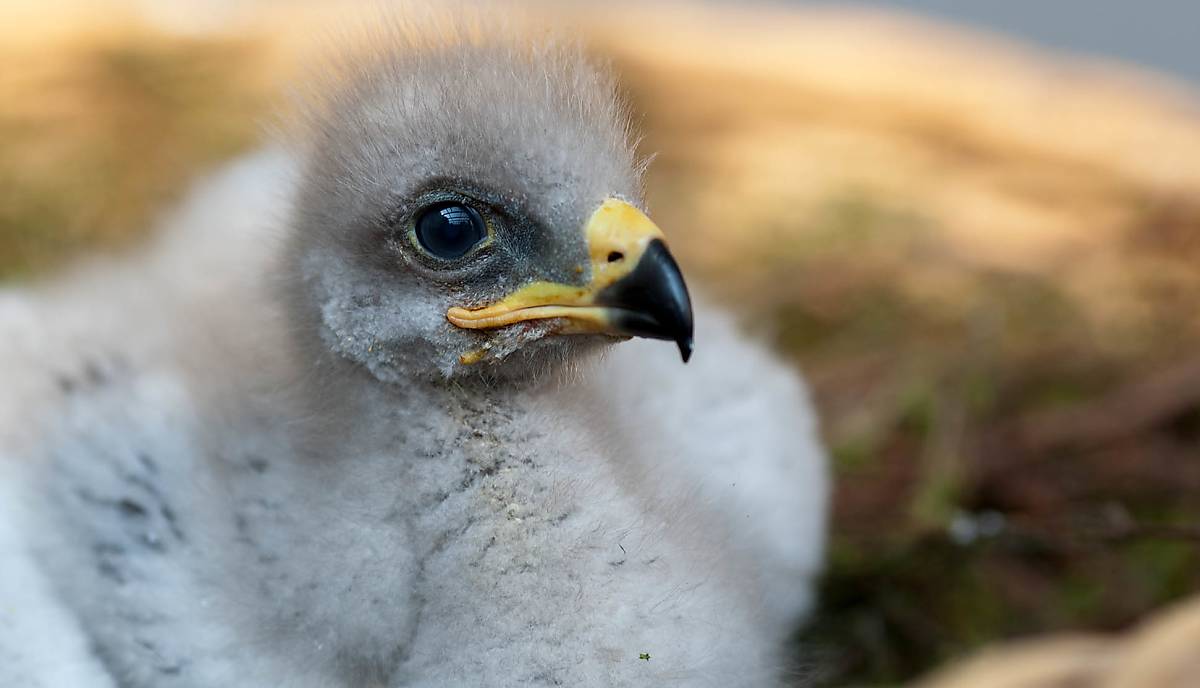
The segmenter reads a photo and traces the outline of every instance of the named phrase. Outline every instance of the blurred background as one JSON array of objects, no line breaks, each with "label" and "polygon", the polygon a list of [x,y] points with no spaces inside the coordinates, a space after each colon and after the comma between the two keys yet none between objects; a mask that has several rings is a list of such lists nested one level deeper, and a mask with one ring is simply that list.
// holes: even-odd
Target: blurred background
[{"label": "blurred background", "polygon": [[[655,161],[649,179],[648,202],[690,275],[807,373],[821,412],[838,480],[829,563],[816,620],[795,639],[797,662],[818,685],[895,685],[996,642],[1063,632],[1121,634],[1200,589],[1200,135],[1199,4],[1184,2],[898,0],[850,5],[807,3],[526,3],[526,12],[580,35],[596,53],[613,61]],[[339,40],[328,27],[368,21],[377,3],[204,0],[3,0],[0,17],[0,284],[43,277],[88,254],[125,251],[152,229],[156,217],[207,172],[268,140],[263,124],[286,105],[285,90],[307,61]]]}]

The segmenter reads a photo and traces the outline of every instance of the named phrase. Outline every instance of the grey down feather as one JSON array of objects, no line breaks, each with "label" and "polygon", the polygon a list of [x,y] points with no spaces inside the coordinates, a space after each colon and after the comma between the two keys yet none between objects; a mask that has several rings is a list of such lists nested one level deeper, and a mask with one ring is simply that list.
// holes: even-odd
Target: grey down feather
[{"label": "grey down feather", "polygon": [[[696,304],[696,354],[687,366],[665,342],[580,335],[557,337],[538,327],[467,333],[446,323],[446,305],[487,298],[574,255],[588,210],[606,196],[641,204],[640,170],[610,80],[571,47],[452,36],[427,41],[401,37],[330,68],[313,81],[294,139],[236,162],[196,188],[145,249],[0,294],[0,686],[97,688],[413,686],[770,686],[785,680],[784,639],[807,608],[824,541],[827,476],[812,409],[797,375],[703,301]],[[394,257],[383,228],[433,179],[492,190],[498,204],[540,228],[504,267],[447,278]],[[460,362],[467,343],[493,337],[495,354],[473,366]]]}]

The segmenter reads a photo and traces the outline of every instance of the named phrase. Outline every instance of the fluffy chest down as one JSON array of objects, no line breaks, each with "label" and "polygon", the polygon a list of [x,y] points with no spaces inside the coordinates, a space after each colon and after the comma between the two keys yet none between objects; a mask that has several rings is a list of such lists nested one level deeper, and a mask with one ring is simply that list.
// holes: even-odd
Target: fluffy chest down
[{"label": "fluffy chest down", "polygon": [[351,682],[368,678],[392,685],[703,685],[761,684],[772,667],[772,647],[756,617],[763,599],[742,567],[751,565],[730,548],[726,531],[685,479],[645,490],[646,473],[631,468],[629,443],[614,441],[623,431],[590,401],[567,394],[476,392],[420,399],[413,414],[400,403],[378,406],[379,445],[362,453],[304,467],[307,477],[294,483],[321,486],[304,497],[304,521],[274,527],[290,534],[275,565],[307,572],[280,614],[303,614],[304,639],[325,638],[322,648]]},{"label": "fluffy chest down", "polygon": [[[758,601],[732,564],[723,531],[700,503],[690,503],[688,485],[659,485],[652,501],[636,486],[644,478],[619,459],[631,446],[611,439],[622,432],[587,402],[565,398],[471,394],[419,399],[416,408],[394,402],[363,421],[378,424],[371,443],[322,457],[293,452],[270,425],[237,429],[238,442],[197,443],[197,419],[167,383],[131,382],[107,418],[72,419],[68,424],[108,425],[121,440],[100,446],[83,436],[64,435],[47,488],[63,509],[57,516],[66,545],[48,554],[49,566],[107,668],[126,686],[257,685],[286,678],[282,685],[702,685],[771,662],[753,618]],[[152,423],[144,415],[150,406],[160,410]],[[497,671],[512,679],[496,684]]]},{"label": "fluffy chest down", "polygon": [[457,399],[448,415],[457,429],[440,459],[456,467],[415,511],[411,527],[419,557],[414,603],[418,606],[417,629],[393,679],[400,685],[490,685],[501,671],[510,685],[670,685],[737,685],[749,675],[740,660],[764,670],[772,664],[753,618],[760,593],[744,583],[722,526],[686,481],[644,490],[647,472],[634,469],[628,453],[637,451],[637,444],[620,440],[627,433],[594,400],[543,390],[541,395],[480,395]]}]

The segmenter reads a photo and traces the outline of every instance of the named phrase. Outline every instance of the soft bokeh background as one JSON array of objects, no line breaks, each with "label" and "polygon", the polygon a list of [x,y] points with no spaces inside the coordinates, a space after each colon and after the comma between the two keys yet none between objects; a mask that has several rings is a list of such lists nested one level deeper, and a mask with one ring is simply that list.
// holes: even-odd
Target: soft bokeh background
[{"label": "soft bokeh background", "polygon": [[[690,274],[809,374],[839,478],[829,563],[817,620],[797,640],[797,657],[825,686],[899,683],[991,642],[1057,631],[1119,632],[1200,588],[1200,103],[1187,80],[1200,78],[1194,6],[1064,2],[1042,10],[1034,3],[899,1],[869,5],[535,4],[531,13],[582,35],[598,54],[612,57],[645,133],[644,151],[658,153],[649,181],[649,204]],[[364,12],[357,3],[4,0],[0,16],[0,283],[38,278],[94,252],[120,252],[143,237],[158,213],[208,170],[264,141],[262,124],[284,104],[283,89],[305,62],[337,41],[328,29]],[[949,17],[1009,31],[1041,44],[944,23]]]}]

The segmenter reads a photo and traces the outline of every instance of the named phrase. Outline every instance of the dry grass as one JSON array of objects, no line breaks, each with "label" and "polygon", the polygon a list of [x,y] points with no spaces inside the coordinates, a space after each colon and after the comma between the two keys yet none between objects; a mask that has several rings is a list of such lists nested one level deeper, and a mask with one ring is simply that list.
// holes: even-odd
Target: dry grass
[{"label": "dry grass", "polygon": [[1130,632],[1116,637],[1072,635],[1011,643],[991,648],[970,659],[938,672],[920,684],[918,688],[1184,688],[1195,686],[1200,672],[1200,660],[1195,649],[1200,643],[1200,597],[1162,611]]},{"label": "dry grass", "polygon": [[260,50],[244,40],[204,38],[182,39],[130,28],[124,31],[62,38],[49,45],[2,45],[0,61],[20,68],[0,72],[0,278],[30,274],[90,248],[121,243],[147,226],[151,212],[177,196],[199,171],[249,146],[257,136],[256,122],[266,96],[266,84],[252,72]]},{"label": "dry grass", "polygon": [[[990,640],[1054,628],[1117,629],[1200,586],[1200,318],[1200,111],[1186,92],[1124,68],[1075,62],[951,30],[863,13],[628,8],[589,14],[579,7],[558,18],[584,28],[596,50],[613,56],[657,159],[650,179],[649,202],[690,272],[810,372],[840,476],[832,556],[822,613],[808,640],[824,646],[830,681],[897,681]],[[317,27],[345,20],[346,6],[266,4],[221,18],[240,31],[176,34],[138,24],[127,11],[88,15],[67,1],[77,22],[38,22],[39,11],[3,26],[43,27],[2,43],[7,61],[29,67],[0,74],[0,277],[27,275],[81,252],[125,241],[198,173],[256,141],[256,125],[288,72],[314,49]]]}]

